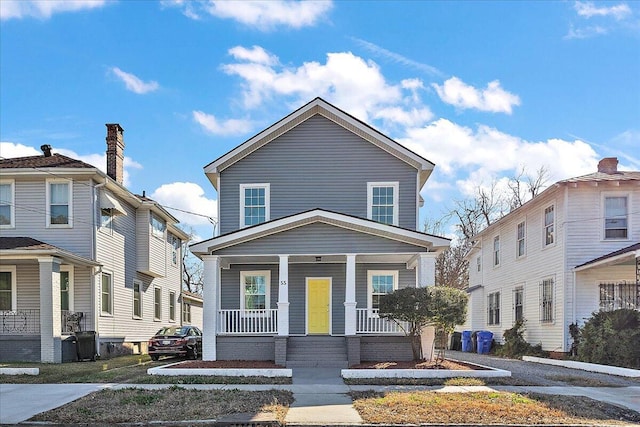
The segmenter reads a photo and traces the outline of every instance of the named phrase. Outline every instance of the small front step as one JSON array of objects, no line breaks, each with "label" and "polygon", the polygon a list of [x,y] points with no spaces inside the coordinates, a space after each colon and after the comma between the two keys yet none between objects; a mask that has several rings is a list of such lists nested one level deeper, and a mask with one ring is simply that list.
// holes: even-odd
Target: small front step
[{"label": "small front step", "polygon": [[348,368],[348,362],[346,341],[344,337],[317,336],[309,336],[305,337],[289,337],[287,344],[287,357],[286,368],[319,367],[329,367]]}]

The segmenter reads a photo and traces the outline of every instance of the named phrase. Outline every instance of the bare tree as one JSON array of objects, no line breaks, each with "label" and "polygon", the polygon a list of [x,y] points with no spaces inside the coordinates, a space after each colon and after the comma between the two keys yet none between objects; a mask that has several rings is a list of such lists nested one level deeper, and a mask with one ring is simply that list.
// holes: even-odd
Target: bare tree
[{"label": "bare tree", "polygon": [[548,181],[549,175],[548,169],[544,166],[541,166],[533,175],[527,173],[524,165],[519,171],[517,175],[510,179],[507,185],[510,191],[509,197],[509,210],[512,211],[518,208],[528,201],[534,198],[544,190]]},{"label": "bare tree", "polygon": [[190,252],[189,245],[193,242],[195,235],[193,229],[190,229],[187,233],[189,237],[188,241],[184,242],[182,248],[182,252],[183,270],[182,274],[183,282],[183,289],[184,289],[190,292],[201,294],[203,287],[203,262]]},{"label": "bare tree", "polygon": [[469,244],[465,241],[454,241],[451,246],[440,254],[436,260],[435,271],[436,269],[435,286],[441,286],[450,287],[458,289],[465,289],[468,285],[468,262],[465,258],[469,249]]}]

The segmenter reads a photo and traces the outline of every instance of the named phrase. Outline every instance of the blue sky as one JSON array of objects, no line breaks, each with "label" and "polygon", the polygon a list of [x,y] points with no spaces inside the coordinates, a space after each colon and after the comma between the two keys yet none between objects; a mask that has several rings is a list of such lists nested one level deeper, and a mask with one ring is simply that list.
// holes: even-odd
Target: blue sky
[{"label": "blue sky", "polygon": [[523,167],[532,174],[543,165],[550,171],[550,182],[592,172],[602,157],[617,156],[623,169],[640,170],[640,3],[621,1],[493,2],[347,1],[331,2],[259,1],[19,1],[1,0],[0,15],[0,157],[40,154],[39,145],[50,144],[55,151],[105,168],[105,123],[119,122],[125,130],[126,184],[132,192],[145,193],[164,205],[204,215],[198,216],[170,211],[202,238],[210,237],[213,228],[204,216],[214,216],[217,195],[202,171],[205,165],[318,95],[436,163],[436,170],[423,190],[422,218],[439,218],[476,187],[513,176]]}]

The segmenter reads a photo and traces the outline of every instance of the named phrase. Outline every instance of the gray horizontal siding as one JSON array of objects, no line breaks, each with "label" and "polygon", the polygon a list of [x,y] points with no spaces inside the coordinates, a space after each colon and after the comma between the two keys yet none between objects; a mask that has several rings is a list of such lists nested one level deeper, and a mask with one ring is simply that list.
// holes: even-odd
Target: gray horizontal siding
[{"label": "gray horizontal siding", "polygon": [[273,337],[222,337],[218,336],[216,340],[217,345],[216,354],[218,360],[262,360],[273,361],[275,356],[275,346]]},{"label": "gray horizontal siding", "polygon": [[409,165],[322,116],[316,115],[226,169],[222,171],[219,191],[221,233],[226,233],[239,228],[240,184],[270,183],[271,219],[275,219],[315,208],[321,208],[367,218],[367,182],[399,181],[399,226],[416,230],[416,218],[417,170]]},{"label": "gray horizontal siding", "polygon": [[411,344],[407,337],[403,336],[389,336],[385,337],[362,337],[360,343],[361,361],[411,361],[413,358]]},{"label": "gray horizontal siding", "polygon": [[241,255],[288,254],[324,254],[347,253],[393,253],[426,251],[420,247],[401,242],[321,223],[315,223],[256,239],[251,241],[215,251],[215,255],[226,255],[230,254]]}]

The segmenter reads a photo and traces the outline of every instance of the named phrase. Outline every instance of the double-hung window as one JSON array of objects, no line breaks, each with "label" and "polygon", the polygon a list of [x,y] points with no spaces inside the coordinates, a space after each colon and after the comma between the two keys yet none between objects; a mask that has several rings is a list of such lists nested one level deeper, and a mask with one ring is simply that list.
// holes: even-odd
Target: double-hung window
[{"label": "double-hung window", "polygon": [[545,209],[544,214],[544,245],[547,246],[552,245],[555,241],[555,226],[554,228],[555,220],[555,216],[554,205],[550,205]]},{"label": "double-hung window", "polygon": [[523,288],[516,288],[513,293],[514,315],[514,319],[516,322],[519,321],[524,320],[524,292]]},{"label": "double-hung window", "polygon": [[270,184],[240,184],[240,227],[246,227],[266,222],[270,220]]},{"label": "double-hung window", "polygon": [[368,270],[368,307],[371,314],[377,314],[380,306],[380,300],[383,296],[392,292],[398,288],[398,271],[380,271]]},{"label": "double-hung window", "polygon": [[102,272],[101,277],[101,315],[113,315],[113,287],[112,276],[110,273]]},{"label": "double-hung window", "polygon": [[542,281],[540,288],[540,319],[542,323],[552,323],[554,320],[554,283],[553,279],[549,278]]},{"label": "double-hung window", "polygon": [[399,182],[368,182],[368,218],[381,223],[393,225],[398,225],[399,201]]},{"label": "double-hung window", "polygon": [[15,212],[14,205],[14,181],[0,180],[0,228],[10,228],[14,227],[14,218]]},{"label": "double-hung window", "polygon": [[152,230],[152,234],[160,239],[164,238],[164,233],[166,229],[166,222],[161,218],[157,215],[151,212],[150,219],[150,223]]},{"label": "double-hung window", "polygon": [[476,261],[476,268],[477,272],[480,272],[481,270],[481,256],[477,256]]},{"label": "double-hung window", "polygon": [[517,254],[516,254],[518,258],[524,256],[526,252],[525,231],[525,221],[521,222],[517,225]]},{"label": "double-hung window", "polygon": [[180,255],[179,254],[181,243],[180,239],[174,235],[169,233],[168,236],[168,241],[172,248],[172,265],[174,266],[178,266],[179,259]]},{"label": "double-hung window", "polygon": [[488,325],[496,325],[500,324],[500,292],[495,292],[488,295]]},{"label": "double-hung window", "polygon": [[271,272],[267,270],[265,271],[245,271],[241,272],[241,287],[240,291],[241,301],[241,310],[262,310],[270,308],[270,288]]},{"label": "double-hung window", "polygon": [[138,319],[142,319],[142,282],[135,280],[133,282],[133,318]]},{"label": "double-hung window", "polygon": [[496,236],[494,237],[493,246],[493,265],[497,267],[498,266],[500,265],[500,236]]},{"label": "double-hung window", "polygon": [[161,288],[155,286],[154,291],[154,320],[158,321],[161,320],[162,313],[161,308],[161,300],[162,292]]},{"label": "double-hung window", "polygon": [[169,321],[174,322],[175,322],[175,313],[176,297],[176,293],[172,291],[169,294]]},{"label": "double-hung window", "polygon": [[60,274],[60,293],[61,297],[60,302],[61,306],[61,310],[72,311],[74,310],[73,291],[73,267],[65,266],[61,267]]},{"label": "double-hung window", "polygon": [[191,304],[187,303],[183,301],[182,306],[182,319],[183,323],[188,324],[192,323],[191,322]]},{"label": "double-hung window", "polygon": [[48,214],[46,215],[47,221],[47,227],[72,227],[72,182],[65,179],[50,179],[46,181],[46,196],[47,210]]},{"label": "double-hung window", "polygon": [[604,235],[605,239],[628,239],[628,200],[627,196],[616,196],[612,197],[606,196],[604,199],[604,206],[605,210],[604,215]]},{"label": "double-hung window", "polygon": [[17,309],[17,300],[16,277],[16,270],[15,266],[0,266],[0,311],[13,311]]}]

